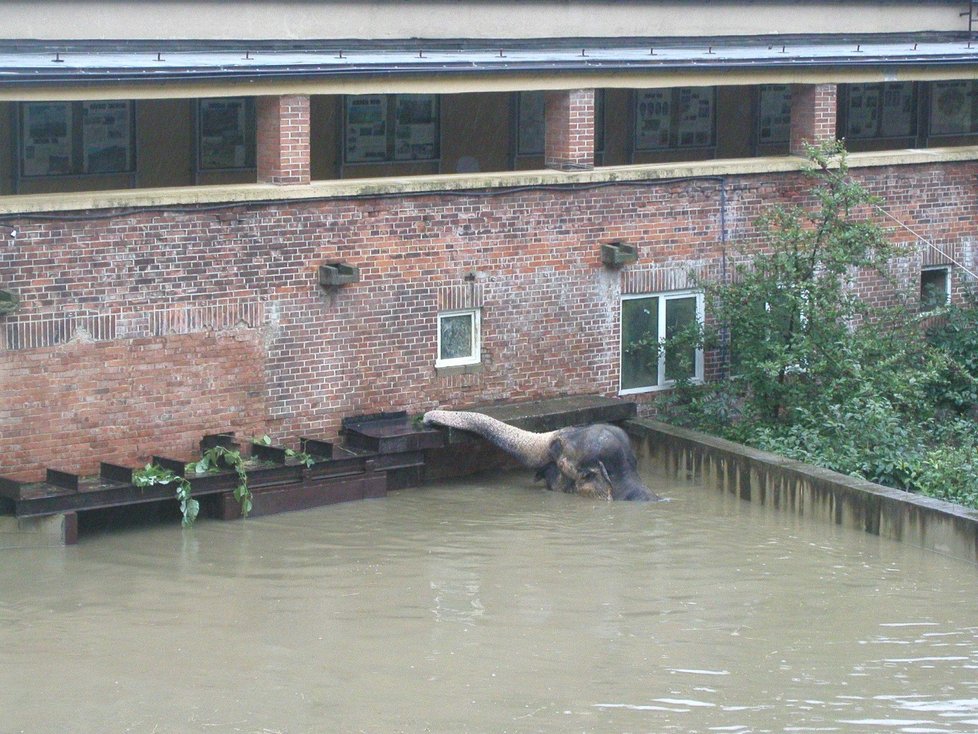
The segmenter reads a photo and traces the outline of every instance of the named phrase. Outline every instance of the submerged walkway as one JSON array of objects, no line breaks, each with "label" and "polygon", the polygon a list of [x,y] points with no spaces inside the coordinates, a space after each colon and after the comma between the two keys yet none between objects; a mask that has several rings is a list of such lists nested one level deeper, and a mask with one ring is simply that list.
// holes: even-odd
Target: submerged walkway
[{"label": "submerged walkway", "polygon": [[[346,418],[341,425],[341,443],[303,437],[300,443],[308,464],[283,447],[236,440],[233,434],[215,434],[202,437],[201,452],[216,444],[241,453],[253,498],[253,517],[341,502],[386,496],[388,491],[418,486],[425,481],[430,463],[453,466],[453,472],[435,471],[439,476],[457,475],[493,465],[490,460],[472,461],[480,452],[466,451],[468,463],[455,460],[460,451],[456,444],[477,440],[470,434],[426,427],[403,411]],[[78,541],[78,513],[154,503],[176,507],[173,485],[135,486],[133,475],[137,469],[102,462],[98,476],[83,476],[51,467],[42,482],[23,482],[0,477],[0,548],[29,544],[72,544]],[[568,426],[599,422],[621,422],[636,416],[634,402],[598,396],[577,396],[470,408],[526,430],[541,432]],[[201,502],[201,515],[228,520],[240,517],[240,509],[233,493],[239,478],[231,468],[199,474],[189,471],[187,461],[154,455],[153,462],[190,482],[192,496]]]}]

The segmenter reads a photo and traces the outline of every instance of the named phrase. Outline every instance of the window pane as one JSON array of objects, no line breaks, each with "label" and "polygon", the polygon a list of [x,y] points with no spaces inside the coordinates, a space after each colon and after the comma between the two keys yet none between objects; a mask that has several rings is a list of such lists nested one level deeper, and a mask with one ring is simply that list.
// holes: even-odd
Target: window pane
[{"label": "window pane", "polygon": [[441,338],[440,345],[441,352],[438,358],[445,360],[473,357],[473,314],[461,314],[453,316],[445,316],[440,319]]},{"label": "window pane", "polygon": [[658,361],[659,345],[658,322],[658,297],[627,299],[622,301],[621,389],[631,389],[658,385]]},{"label": "window pane", "polygon": [[948,290],[948,273],[946,269],[922,270],[920,282],[921,286],[920,300],[922,310],[931,310],[946,305]]},{"label": "window pane", "polygon": [[[665,313],[666,328],[665,338],[670,339],[675,337],[684,329],[696,323],[696,297],[692,296],[666,300]],[[695,345],[678,352],[674,349],[666,351],[665,367],[666,379],[690,378],[695,376],[695,366],[696,350]]]},{"label": "window pane", "polygon": [[518,155],[540,155],[544,153],[545,107],[545,95],[543,91],[519,92],[518,105]]}]

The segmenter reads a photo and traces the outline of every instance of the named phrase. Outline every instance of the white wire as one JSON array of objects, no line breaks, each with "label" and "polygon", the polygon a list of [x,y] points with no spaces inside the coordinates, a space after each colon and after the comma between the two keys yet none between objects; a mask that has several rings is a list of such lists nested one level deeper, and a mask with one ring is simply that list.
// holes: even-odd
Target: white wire
[{"label": "white wire", "polygon": [[978,275],[963,264],[952,257],[893,215],[878,205],[875,208],[882,214],[895,222],[923,243],[936,251],[953,264],[978,281]]}]

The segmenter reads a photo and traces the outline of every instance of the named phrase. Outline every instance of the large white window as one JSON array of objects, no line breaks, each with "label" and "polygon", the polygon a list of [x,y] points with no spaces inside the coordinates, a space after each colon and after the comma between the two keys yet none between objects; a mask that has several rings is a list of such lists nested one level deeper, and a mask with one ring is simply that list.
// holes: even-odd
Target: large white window
[{"label": "large white window", "polygon": [[704,370],[703,351],[691,346],[686,353],[672,353],[662,348],[664,340],[674,337],[686,328],[703,320],[703,300],[701,294],[687,291],[661,294],[623,296],[621,307],[621,357],[620,390],[622,394],[642,392],[668,387],[680,378],[703,379]]},{"label": "large white window", "polygon": [[481,359],[480,309],[463,310],[438,313],[438,338],[436,367],[448,367],[478,364]]}]

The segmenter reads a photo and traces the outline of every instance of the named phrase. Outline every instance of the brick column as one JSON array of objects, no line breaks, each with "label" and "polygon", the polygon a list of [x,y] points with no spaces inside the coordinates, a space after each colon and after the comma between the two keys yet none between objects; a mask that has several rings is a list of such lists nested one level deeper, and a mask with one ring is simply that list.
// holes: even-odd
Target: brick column
[{"label": "brick column", "polygon": [[793,84],[791,91],[790,154],[804,156],[804,143],[815,145],[837,138],[836,124],[837,118],[837,86],[833,84]]},{"label": "brick column", "polygon": [[545,95],[545,166],[552,169],[567,170],[594,169],[594,157],[595,96],[593,88],[562,91],[548,91]]},{"label": "brick column", "polygon": [[308,95],[284,95],[280,96],[259,96],[256,101],[256,132],[258,181],[262,183],[283,184],[305,184],[310,182],[310,101]]}]

